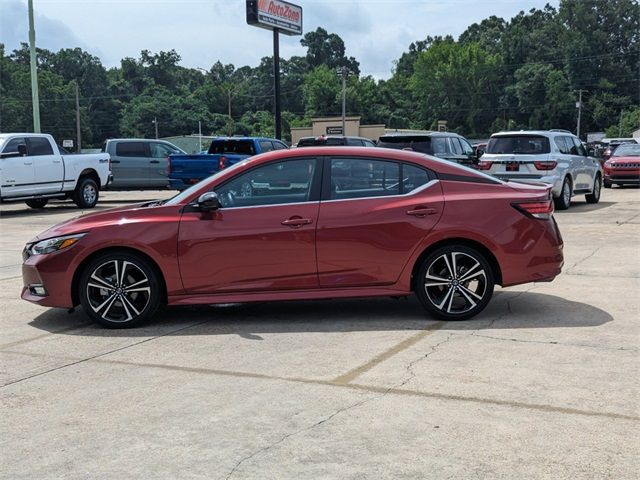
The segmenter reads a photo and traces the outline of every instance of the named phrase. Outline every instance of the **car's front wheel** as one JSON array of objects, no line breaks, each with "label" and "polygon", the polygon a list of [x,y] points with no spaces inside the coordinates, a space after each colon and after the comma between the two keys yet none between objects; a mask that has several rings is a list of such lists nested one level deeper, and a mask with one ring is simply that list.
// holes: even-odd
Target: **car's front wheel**
[{"label": "car's front wheel", "polygon": [[83,270],[78,283],[80,303],[89,317],[106,327],[113,328],[126,328],[136,326],[153,316],[160,307],[162,300],[161,282],[158,274],[151,263],[141,256],[125,252],[110,252],[99,256],[91,261]]},{"label": "car's front wheel", "polygon": [[605,179],[603,182],[603,187],[608,189],[612,187],[612,183],[609,181]]},{"label": "car's front wheel", "polygon": [[420,266],[415,284],[416,293],[423,307],[434,316],[446,320],[466,320],[476,315],[484,309],[492,297],[495,282],[493,271],[485,256],[475,249],[462,245],[452,245],[437,249],[426,257]]}]

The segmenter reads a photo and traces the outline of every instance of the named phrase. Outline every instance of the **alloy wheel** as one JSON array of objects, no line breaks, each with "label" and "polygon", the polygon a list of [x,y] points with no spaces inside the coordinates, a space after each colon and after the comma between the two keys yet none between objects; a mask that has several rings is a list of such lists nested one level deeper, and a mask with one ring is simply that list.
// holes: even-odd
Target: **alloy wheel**
[{"label": "alloy wheel", "polygon": [[92,204],[96,201],[97,192],[95,188],[92,184],[87,184],[83,189],[82,193],[84,200],[87,204]]},{"label": "alloy wheel", "polygon": [[151,297],[151,284],[148,277],[141,268],[131,261],[123,260],[110,260],[97,267],[90,275],[86,287],[86,294],[89,305],[93,311],[103,319],[109,322],[128,322],[138,317],[145,310]]},{"label": "alloy wheel", "polygon": [[429,301],[436,309],[446,314],[455,315],[463,314],[472,310],[483,301],[488,289],[488,281],[486,272],[481,263],[472,256],[466,253],[458,251],[450,251],[435,258],[428,267],[424,279],[424,290]]}]

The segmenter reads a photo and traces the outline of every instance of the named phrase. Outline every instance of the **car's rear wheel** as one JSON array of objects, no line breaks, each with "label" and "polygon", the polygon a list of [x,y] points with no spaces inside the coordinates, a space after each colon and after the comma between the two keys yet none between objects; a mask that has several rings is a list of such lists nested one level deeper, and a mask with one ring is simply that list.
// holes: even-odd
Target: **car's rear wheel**
[{"label": "car's rear wheel", "polygon": [[466,320],[476,315],[484,309],[492,297],[494,286],[494,273],[485,256],[475,249],[462,245],[452,245],[437,249],[426,257],[420,266],[415,284],[416,293],[423,307],[434,316],[446,320]]},{"label": "car's rear wheel", "polygon": [[570,206],[572,194],[572,184],[570,178],[566,177],[564,180],[561,192],[559,197],[554,198],[555,208],[558,210],[567,210]]},{"label": "car's rear wheel", "polygon": [[162,299],[161,282],[158,274],[151,263],[141,256],[125,252],[112,252],[101,255],[94,259],[84,268],[78,283],[80,302],[88,316],[104,326],[111,328],[126,328],[136,326],[153,316],[161,305]]},{"label": "car's rear wheel", "polygon": [[585,195],[586,202],[590,204],[597,204],[599,201],[601,193],[602,181],[600,175],[601,174],[597,174],[594,183],[594,187],[592,193]]},{"label": "car's rear wheel", "polygon": [[99,188],[96,182],[91,178],[85,177],[80,179],[73,196],[73,200],[79,208],[93,208],[97,203],[99,196]]},{"label": "car's rear wheel", "polygon": [[40,209],[47,205],[48,201],[48,199],[31,199],[25,201],[26,205],[34,209]]}]

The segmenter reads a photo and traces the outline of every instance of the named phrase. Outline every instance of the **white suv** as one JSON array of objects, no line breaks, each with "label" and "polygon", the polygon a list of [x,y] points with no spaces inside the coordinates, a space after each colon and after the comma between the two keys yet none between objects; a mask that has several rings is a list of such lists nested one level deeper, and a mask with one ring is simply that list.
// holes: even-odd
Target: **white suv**
[{"label": "white suv", "polygon": [[597,159],[588,156],[586,149],[575,135],[566,130],[550,130],[546,131],[513,131],[496,133],[491,136],[485,151],[478,164],[478,168],[500,179],[531,183],[541,182],[551,184],[556,208],[560,210],[568,209],[573,195],[585,194],[587,203],[595,203],[599,201],[603,177],[601,165]]}]

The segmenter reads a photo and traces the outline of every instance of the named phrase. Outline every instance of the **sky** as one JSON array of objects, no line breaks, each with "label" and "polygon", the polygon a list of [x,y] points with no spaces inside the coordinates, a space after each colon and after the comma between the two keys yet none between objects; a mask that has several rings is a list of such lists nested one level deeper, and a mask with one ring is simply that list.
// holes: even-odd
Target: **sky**
[{"label": "sky", "polygon": [[[272,34],[268,31],[245,24],[245,0],[33,0],[35,14],[36,46],[54,51],[64,48],[80,47],[99,57],[106,67],[118,66],[123,57],[138,57],[141,50],[157,51],[174,49],[182,56],[181,66],[207,69],[218,60],[226,64],[257,66],[262,57],[272,55]],[[296,0],[292,0],[303,8],[303,32],[315,30],[319,26],[339,35],[345,42],[347,56],[354,56],[360,63],[361,73],[381,79],[391,76],[393,64],[409,46],[411,42],[437,35],[460,35],[468,26],[492,15],[510,19],[520,11],[541,8],[547,3],[557,7],[560,0]],[[0,40],[9,52],[28,40],[27,0],[0,0]],[[306,51],[300,44],[300,36],[280,35],[280,56],[304,55]]]}]

